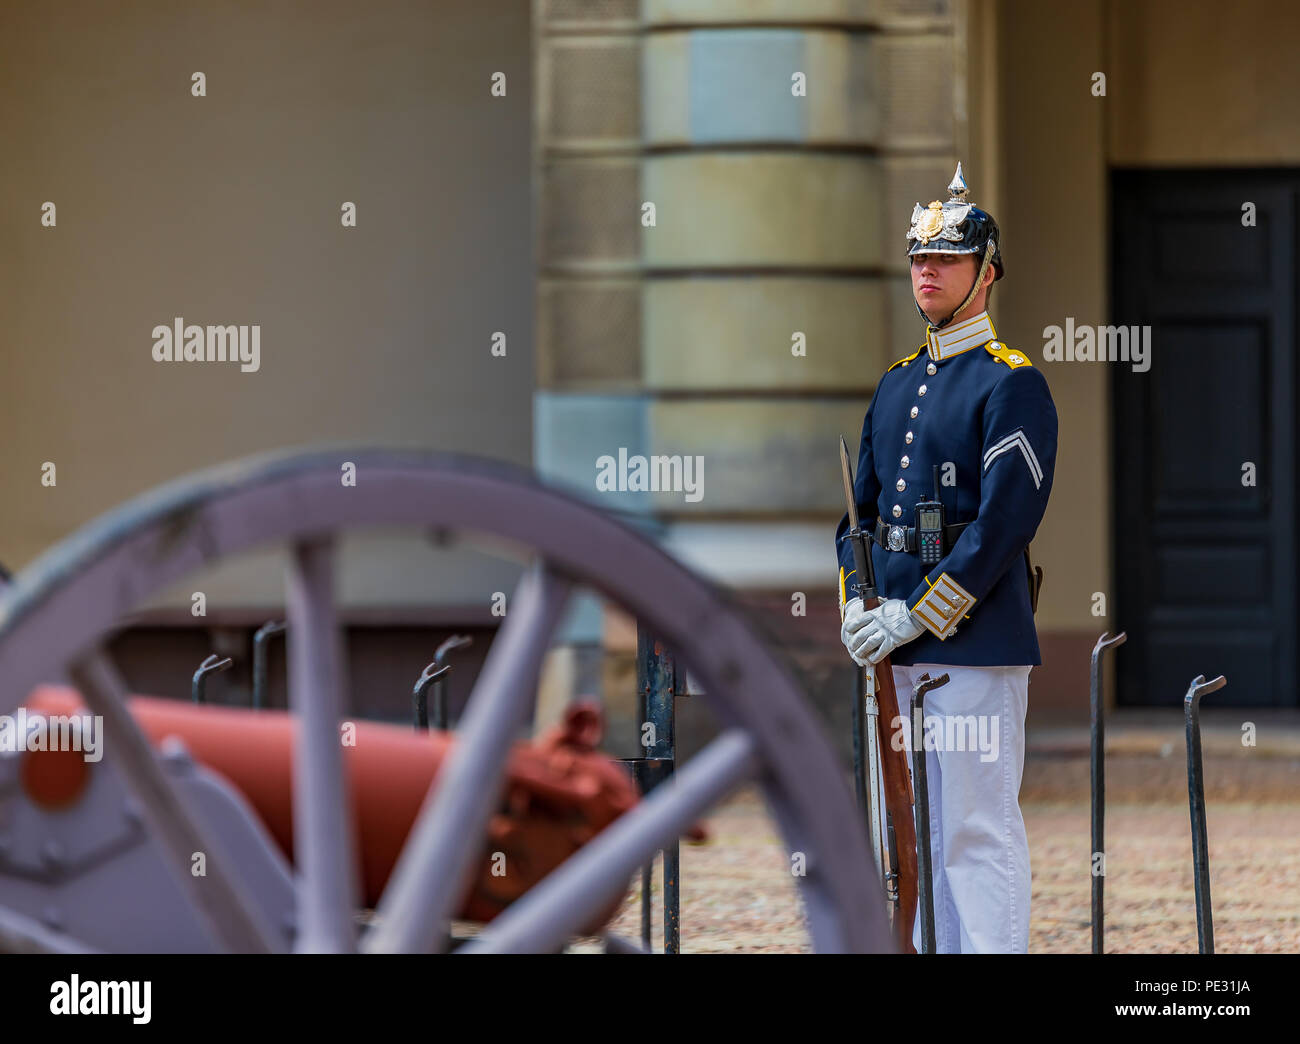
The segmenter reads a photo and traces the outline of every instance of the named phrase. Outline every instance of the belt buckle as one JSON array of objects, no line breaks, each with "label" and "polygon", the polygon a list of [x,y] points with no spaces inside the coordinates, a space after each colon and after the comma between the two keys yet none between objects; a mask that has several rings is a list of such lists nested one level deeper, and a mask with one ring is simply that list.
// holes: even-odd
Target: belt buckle
[{"label": "belt buckle", "polygon": [[905,533],[903,527],[898,525],[894,525],[890,527],[888,535],[888,546],[891,551],[903,551],[905,547]]}]

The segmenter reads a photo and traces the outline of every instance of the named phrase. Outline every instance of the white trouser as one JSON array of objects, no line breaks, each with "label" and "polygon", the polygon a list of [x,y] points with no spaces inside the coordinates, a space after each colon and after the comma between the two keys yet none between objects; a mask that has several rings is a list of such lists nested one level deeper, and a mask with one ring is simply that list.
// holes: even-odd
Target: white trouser
[{"label": "white trouser", "polygon": [[[1024,760],[1024,728],[1027,705],[1029,666],[975,667],[918,664],[892,668],[901,712],[909,723],[906,739],[910,768],[915,724],[911,710],[912,689],[922,674],[950,676],[948,684],[926,693],[921,737],[926,754],[928,783],[936,946],[938,953],[1027,953],[1031,887],[1028,841],[1018,799]],[[919,909],[912,940],[919,954],[922,945]]]}]

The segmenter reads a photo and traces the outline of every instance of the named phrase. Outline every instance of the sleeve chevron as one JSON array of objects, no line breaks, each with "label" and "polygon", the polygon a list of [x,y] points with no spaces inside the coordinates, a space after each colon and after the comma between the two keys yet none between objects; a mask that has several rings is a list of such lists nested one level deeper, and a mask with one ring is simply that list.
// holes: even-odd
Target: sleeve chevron
[{"label": "sleeve chevron", "polygon": [[984,454],[983,472],[987,473],[994,460],[1005,454],[1019,452],[1027,465],[1036,490],[1041,487],[1044,476],[1042,468],[1027,436],[1022,428],[1017,428],[1014,432],[995,442]]}]

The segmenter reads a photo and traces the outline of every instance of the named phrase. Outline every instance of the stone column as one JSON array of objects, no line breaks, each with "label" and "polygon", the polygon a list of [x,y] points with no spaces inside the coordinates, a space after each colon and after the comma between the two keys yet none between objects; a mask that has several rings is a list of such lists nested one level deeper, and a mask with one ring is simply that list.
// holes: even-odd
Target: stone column
[{"label": "stone column", "polygon": [[[904,235],[912,204],[942,192],[967,141],[966,90],[957,91],[954,73],[965,37],[964,8],[948,0],[538,0],[534,7],[537,68],[535,160],[538,224],[536,461],[542,473],[639,520],[687,563],[726,586],[769,595],[788,623],[792,592],[809,591],[809,614],[835,585],[833,526],[843,509],[835,442],[841,432],[854,444],[874,383],[883,369],[923,340],[906,273]],[[627,453],[703,458],[702,496],[691,501],[681,492],[597,492],[597,457]],[[978,201],[979,176],[966,165]]]}]

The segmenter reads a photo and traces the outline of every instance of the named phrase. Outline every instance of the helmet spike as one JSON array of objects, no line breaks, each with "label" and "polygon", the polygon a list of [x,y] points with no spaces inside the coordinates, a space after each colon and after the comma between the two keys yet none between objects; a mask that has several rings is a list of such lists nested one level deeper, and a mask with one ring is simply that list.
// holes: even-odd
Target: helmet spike
[{"label": "helmet spike", "polygon": [[948,190],[953,200],[964,201],[968,191],[968,187],[966,183],[963,175],[961,162],[959,160],[954,177],[948,186]]}]

